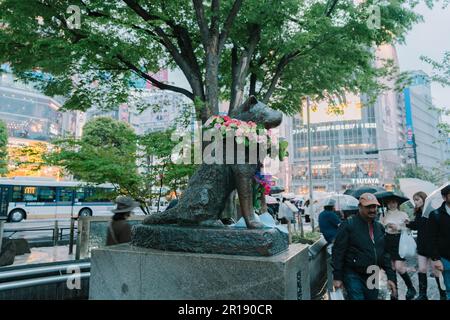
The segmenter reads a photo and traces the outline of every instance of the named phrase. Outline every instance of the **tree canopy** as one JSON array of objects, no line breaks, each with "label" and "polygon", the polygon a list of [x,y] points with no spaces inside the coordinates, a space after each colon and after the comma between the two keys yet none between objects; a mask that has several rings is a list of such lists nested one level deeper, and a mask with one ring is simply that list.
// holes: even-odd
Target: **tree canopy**
[{"label": "tree canopy", "polygon": [[175,142],[171,141],[171,131],[149,133],[143,136],[138,136],[128,124],[106,117],[98,117],[87,122],[83,128],[83,133],[81,139],[70,138],[57,141],[55,150],[46,157],[46,162],[62,167],[77,179],[95,184],[110,183],[115,186],[115,194],[124,194],[129,195],[140,202],[144,213],[150,213],[149,203],[156,198],[161,199],[163,187],[167,188],[175,193],[185,186],[189,177],[196,167],[192,165],[174,165],[171,161],[171,155]]},{"label": "tree canopy", "polygon": [[[318,0],[194,0],[190,1],[170,0],[1,0],[0,5],[0,60],[10,63],[16,75],[22,80],[35,82],[45,94],[67,96],[64,108],[85,110],[94,105],[111,109],[128,100],[131,83],[138,78],[144,79],[159,89],[177,92],[186,96],[196,104],[197,117],[205,121],[210,115],[219,113],[219,101],[230,101],[230,110],[242,102],[246,95],[253,95],[273,107],[288,113],[298,112],[301,100],[306,94],[319,99],[346,91],[371,93],[380,87],[376,77],[386,75],[386,69],[376,69],[374,62],[374,46],[399,40],[421,18],[410,9],[419,1],[405,0],[388,1]],[[180,69],[188,81],[190,89],[159,81],[151,74],[157,71],[176,67]],[[373,19],[372,4],[379,8],[379,25],[375,27],[369,23]],[[80,25],[74,24],[76,14],[73,5],[80,10]]]}]

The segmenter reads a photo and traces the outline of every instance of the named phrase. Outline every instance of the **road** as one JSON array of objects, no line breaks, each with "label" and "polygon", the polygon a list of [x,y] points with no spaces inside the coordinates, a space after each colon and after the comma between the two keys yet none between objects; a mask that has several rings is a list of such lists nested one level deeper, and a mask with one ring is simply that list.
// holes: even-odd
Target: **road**
[{"label": "road", "polygon": [[[9,237],[13,239],[25,239],[29,240],[44,239],[42,238],[48,239],[53,237],[53,229],[57,220],[59,228],[64,228],[63,233],[63,239],[68,239],[70,224],[70,218],[64,218],[62,219],[50,219],[28,220],[24,220],[20,222],[16,223],[5,223],[4,228],[4,237]],[[50,229],[48,230],[39,230],[41,229]],[[20,231],[22,230],[28,230],[26,231]],[[76,228],[77,223],[75,223]]]}]

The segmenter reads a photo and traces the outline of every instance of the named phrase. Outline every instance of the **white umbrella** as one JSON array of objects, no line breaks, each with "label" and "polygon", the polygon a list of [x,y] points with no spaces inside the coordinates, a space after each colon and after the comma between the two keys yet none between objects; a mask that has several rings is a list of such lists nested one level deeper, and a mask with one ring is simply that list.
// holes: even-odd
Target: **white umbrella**
[{"label": "white umbrella", "polygon": [[413,195],[417,192],[421,191],[426,193],[428,195],[434,191],[439,187],[430,182],[415,178],[401,178],[400,180],[399,178],[400,190],[402,191],[404,195],[410,199],[413,199]]},{"label": "white umbrella", "polygon": [[268,195],[265,196],[266,204],[277,204],[278,202],[276,198]]},{"label": "white umbrella", "polygon": [[423,216],[427,218],[428,218],[430,213],[441,206],[444,200],[443,199],[441,194],[441,190],[450,184],[446,183],[438,189],[437,189],[430,194],[425,200],[423,212]]},{"label": "white umbrella", "polygon": [[323,198],[319,199],[317,204],[315,206],[315,212],[317,216],[321,211],[325,210],[324,209],[324,206],[331,200],[335,200],[335,206],[336,210],[349,210],[354,209],[358,207],[359,201],[355,198],[353,196],[341,194],[333,194]]},{"label": "white umbrella", "polygon": [[288,199],[294,199],[295,197],[296,196],[292,193],[282,193],[282,197]]}]

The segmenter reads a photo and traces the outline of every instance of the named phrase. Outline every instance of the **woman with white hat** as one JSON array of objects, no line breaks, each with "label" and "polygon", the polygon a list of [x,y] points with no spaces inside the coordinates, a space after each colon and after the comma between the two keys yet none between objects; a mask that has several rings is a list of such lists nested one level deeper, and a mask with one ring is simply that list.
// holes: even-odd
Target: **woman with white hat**
[{"label": "woman with white hat", "polygon": [[116,209],[111,210],[114,214],[110,223],[108,227],[106,244],[107,246],[112,245],[129,242],[131,241],[131,227],[126,220],[131,214],[132,210],[140,205],[139,202],[134,201],[131,197],[125,196],[118,196],[115,201],[117,205]]}]

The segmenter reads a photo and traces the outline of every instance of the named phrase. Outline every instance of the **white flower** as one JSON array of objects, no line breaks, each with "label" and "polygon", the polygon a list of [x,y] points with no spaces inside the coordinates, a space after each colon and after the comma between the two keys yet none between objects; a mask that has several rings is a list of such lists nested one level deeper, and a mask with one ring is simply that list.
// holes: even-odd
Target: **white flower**
[{"label": "white flower", "polygon": [[241,136],[237,137],[236,138],[236,142],[237,144],[241,144],[245,142],[244,141],[245,138]]}]

